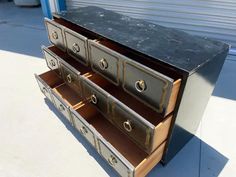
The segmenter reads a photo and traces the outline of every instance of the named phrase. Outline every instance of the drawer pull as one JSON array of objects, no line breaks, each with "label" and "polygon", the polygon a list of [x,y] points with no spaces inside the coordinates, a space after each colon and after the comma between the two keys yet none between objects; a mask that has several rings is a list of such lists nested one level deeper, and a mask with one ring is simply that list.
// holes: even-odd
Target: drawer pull
[{"label": "drawer pull", "polygon": [[71,74],[68,74],[66,77],[66,78],[68,82],[68,83],[72,83],[72,79]]},{"label": "drawer pull", "polygon": [[43,87],[42,90],[43,93],[45,94],[47,91],[45,87]]},{"label": "drawer pull", "polygon": [[128,132],[130,132],[134,129],[133,128],[131,124],[130,120],[128,120],[124,122],[123,125],[124,129]]},{"label": "drawer pull", "polygon": [[81,134],[84,135],[88,132],[86,128],[85,128],[83,125],[80,129]]},{"label": "drawer pull", "polygon": [[108,158],[109,165],[110,164],[112,166],[114,166],[117,162],[116,158],[112,155]]},{"label": "drawer pull", "polygon": [[59,106],[59,110],[61,111],[65,111],[65,107],[61,104]]},{"label": "drawer pull", "polygon": [[144,80],[139,80],[135,82],[135,87],[138,92],[142,92],[146,90],[147,86],[146,88],[146,84]]},{"label": "drawer pull", "polygon": [[54,60],[50,60],[49,63],[53,68],[54,66],[55,68],[56,64]]},{"label": "drawer pull", "polygon": [[79,52],[80,52],[80,48],[78,44],[76,43],[75,42],[72,46],[72,49],[75,54]]},{"label": "drawer pull", "polygon": [[99,66],[101,70],[104,70],[108,68],[108,64],[106,60],[107,59],[102,58],[99,62]]},{"label": "drawer pull", "polygon": [[58,39],[58,35],[56,31],[53,31],[52,34],[52,38],[56,40]]},{"label": "drawer pull", "polygon": [[91,101],[93,104],[97,104],[97,100],[98,102],[96,95],[94,93],[91,97]]}]

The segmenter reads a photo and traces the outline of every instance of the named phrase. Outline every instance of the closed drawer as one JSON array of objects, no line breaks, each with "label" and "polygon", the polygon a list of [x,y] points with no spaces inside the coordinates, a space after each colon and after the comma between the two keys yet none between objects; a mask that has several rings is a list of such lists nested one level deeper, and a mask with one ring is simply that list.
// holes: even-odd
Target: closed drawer
[{"label": "closed drawer", "polygon": [[72,109],[71,112],[72,117],[74,126],[81,134],[82,135],[87,139],[89,143],[95,147],[96,147],[95,138],[93,131],[90,130],[91,128],[86,121],[84,121],[81,115],[77,112]]},{"label": "closed drawer", "polygon": [[88,65],[88,50],[87,37],[84,36],[71,30],[67,28],[65,28],[65,37],[67,49],[68,54],[80,62],[86,65]]},{"label": "closed drawer", "polygon": [[141,101],[158,112],[165,116],[166,115],[173,111],[176,101],[181,81],[181,79],[175,80],[149,68],[134,61],[126,59],[123,63],[123,87],[125,91],[134,96]]},{"label": "closed drawer", "polygon": [[67,84],[69,86],[75,91],[79,93],[81,93],[80,90],[81,90],[80,83],[80,72],[78,71],[70,65],[62,60],[60,62],[63,78],[64,80]]},{"label": "closed drawer", "polygon": [[109,80],[116,85],[120,84],[119,83],[119,58],[114,51],[109,49],[109,48],[103,46],[98,43],[100,42],[89,40],[89,45],[90,51],[89,49],[92,69],[96,72],[100,73],[101,75]]},{"label": "closed drawer", "polygon": [[48,34],[48,37],[51,43],[55,45],[59,48],[64,51],[66,50],[65,45],[63,34],[63,27],[59,24],[54,21],[50,20],[46,18],[45,19],[45,23]]},{"label": "closed drawer", "polygon": [[49,69],[54,70],[58,73],[57,74],[61,76],[61,71],[59,65],[59,61],[55,54],[48,48],[44,46],[42,46],[42,50],[44,55],[44,57],[46,61],[47,65]]}]

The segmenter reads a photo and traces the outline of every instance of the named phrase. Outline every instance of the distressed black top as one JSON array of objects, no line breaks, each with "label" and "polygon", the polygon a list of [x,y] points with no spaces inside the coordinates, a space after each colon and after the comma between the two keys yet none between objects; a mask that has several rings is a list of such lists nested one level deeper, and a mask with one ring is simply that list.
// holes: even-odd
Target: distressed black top
[{"label": "distressed black top", "polygon": [[56,14],[57,17],[62,18],[70,22],[80,26],[88,30],[96,33],[104,37],[147,55],[153,59],[162,61],[187,72],[192,72],[208,61],[214,58],[214,56],[228,50],[230,46],[222,42],[203,37],[195,36],[179,30],[158,25],[141,19],[137,19],[95,6],[89,6],[63,12]]}]

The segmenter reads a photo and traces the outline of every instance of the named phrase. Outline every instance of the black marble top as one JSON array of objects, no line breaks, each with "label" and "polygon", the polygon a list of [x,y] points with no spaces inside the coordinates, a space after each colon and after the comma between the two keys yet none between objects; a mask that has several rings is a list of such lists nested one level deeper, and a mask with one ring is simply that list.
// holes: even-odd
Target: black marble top
[{"label": "black marble top", "polygon": [[160,60],[188,72],[192,72],[209,60],[211,60],[214,56],[227,50],[228,50],[229,46],[221,42],[207,38],[196,36],[194,36],[176,29],[165,27],[139,19],[132,18],[109,10],[93,6],[88,6],[69,11],[63,12],[57,15],[57,16],[80,26],[84,28],[116,42],[140,52],[155,59]]}]

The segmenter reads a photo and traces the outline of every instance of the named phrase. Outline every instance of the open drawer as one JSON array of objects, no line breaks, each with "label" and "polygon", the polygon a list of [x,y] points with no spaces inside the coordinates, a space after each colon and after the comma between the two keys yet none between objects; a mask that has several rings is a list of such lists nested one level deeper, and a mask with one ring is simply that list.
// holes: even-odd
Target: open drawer
[{"label": "open drawer", "polygon": [[72,123],[70,108],[75,108],[80,105],[81,99],[80,95],[76,92],[71,89],[64,81],[64,80],[59,77],[54,70],[52,70],[39,75],[36,75],[35,73],[35,77],[38,83],[41,90],[45,95],[66,118]]},{"label": "open drawer", "polygon": [[152,64],[149,63],[147,59],[143,60],[137,59],[140,57],[130,55],[130,52],[128,52],[124,49],[110,41],[102,40],[89,40],[88,45],[89,43],[90,53],[91,65],[94,70],[117,85],[121,82],[124,90],[128,93],[135,97],[156,111],[160,113],[164,116],[172,112],[175,106],[176,101],[178,93],[180,87],[181,79],[173,73],[165,72],[163,73],[159,72],[161,67],[156,67]]},{"label": "open drawer", "polygon": [[[155,111],[127,93],[120,87],[116,86],[108,81],[98,74],[92,71],[83,65],[77,62],[69,57],[63,56],[64,57],[56,56],[61,62],[59,63],[65,63],[69,68],[73,66],[75,71],[79,72],[80,74],[79,78],[81,87],[75,90],[83,99],[90,102],[108,119],[117,127],[137,144],[141,148],[149,154],[155,150],[159,145],[167,139],[168,134],[172,118],[172,113],[166,117],[164,117]],[[65,81],[70,87],[70,85],[66,80],[67,75],[63,76]],[[57,53],[55,49],[54,48],[54,52]]]},{"label": "open drawer", "polygon": [[117,127],[138,145],[138,146],[149,154],[153,152],[158,146],[164,142],[167,138],[172,118],[172,114],[171,114],[164,118],[159,114],[152,109],[148,107],[130,95],[126,93],[123,89],[112,84],[106,80],[96,73],[90,72],[81,76],[82,94],[85,100],[89,101],[92,104],[103,114],[105,113],[105,117]]},{"label": "open drawer", "polygon": [[165,143],[164,141],[151,155],[149,155],[141,149],[121,132],[104,117],[101,113],[97,111],[91,103],[87,102],[76,109],[72,111],[72,116],[76,126],[77,130],[93,145],[97,147],[97,150],[100,154],[119,175],[123,177],[142,177],[146,175],[161,159],[164,151]]},{"label": "open drawer", "polygon": [[94,105],[86,100],[82,101],[78,94],[65,84],[63,80],[52,70],[47,72],[40,75],[35,75],[41,89],[44,87],[50,91],[48,97],[52,97],[51,101],[54,100],[54,105],[66,118],[70,120],[75,127],[96,149],[100,154],[113,168],[117,173],[123,177],[141,177],[146,175],[161,159],[164,152],[165,142],[164,142],[150,155],[140,148],[117,128],[106,119],[94,106]]}]

